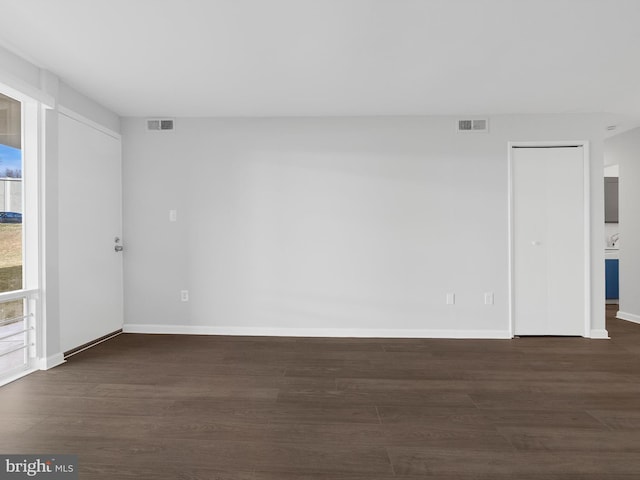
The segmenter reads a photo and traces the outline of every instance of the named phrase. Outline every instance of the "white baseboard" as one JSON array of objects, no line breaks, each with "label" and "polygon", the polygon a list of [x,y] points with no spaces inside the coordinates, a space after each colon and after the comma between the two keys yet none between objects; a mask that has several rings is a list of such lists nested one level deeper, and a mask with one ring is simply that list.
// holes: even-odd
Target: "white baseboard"
[{"label": "white baseboard", "polygon": [[48,370],[57,366],[65,362],[64,356],[62,352],[55,354],[45,358],[42,358],[39,360],[38,367],[41,370]]},{"label": "white baseboard", "polygon": [[610,339],[610,338],[606,329],[592,329],[590,332],[590,338],[593,339]]},{"label": "white baseboard", "polygon": [[124,324],[122,333],[161,334],[219,335],[226,336],[268,336],[301,337],[379,338],[428,338],[475,339],[508,339],[512,338],[508,330],[439,330],[417,329],[384,329],[298,328],[241,327],[206,326],[166,325]]},{"label": "white baseboard", "polygon": [[638,315],[633,314],[620,311],[618,311],[616,315],[616,318],[640,324],[640,316]]}]

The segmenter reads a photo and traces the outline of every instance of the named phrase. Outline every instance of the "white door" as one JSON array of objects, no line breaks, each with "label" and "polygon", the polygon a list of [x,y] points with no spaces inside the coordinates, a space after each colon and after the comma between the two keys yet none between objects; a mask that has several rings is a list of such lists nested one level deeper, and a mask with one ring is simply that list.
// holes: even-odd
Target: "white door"
[{"label": "white door", "polygon": [[514,329],[514,335],[586,335],[585,322],[587,296],[585,287],[586,283],[585,200],[585,166],[584,147],[568,147],[540,148],[513,147],[511,151],[512,193],[512,274]]},{"label": "white door", "polygon": [[121,185],[121,143],[120,139],[60,113],[59,123],[59,273],[61,332],[61,346],[63,351],[67,351],[123,328],[123,314],[122,253],[115,252],[115,237],[121,237],[122,214],[121,207],[122,190]]}]

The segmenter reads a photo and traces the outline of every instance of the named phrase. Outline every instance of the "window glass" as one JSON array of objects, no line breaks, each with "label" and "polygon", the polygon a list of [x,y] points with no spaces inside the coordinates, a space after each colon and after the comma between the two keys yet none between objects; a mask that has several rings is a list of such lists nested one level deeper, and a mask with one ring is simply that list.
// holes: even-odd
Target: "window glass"
[{"label": "window glass", "polygon": [[[23,289],[23,205],[21,111],[21,103],[0,93],[0,293]],[[0,373],[13,370],[25,364],[26,352],[24,348],[25,340],[26,319],[23,318],[25,301],[21,299],[0,302]]]}]

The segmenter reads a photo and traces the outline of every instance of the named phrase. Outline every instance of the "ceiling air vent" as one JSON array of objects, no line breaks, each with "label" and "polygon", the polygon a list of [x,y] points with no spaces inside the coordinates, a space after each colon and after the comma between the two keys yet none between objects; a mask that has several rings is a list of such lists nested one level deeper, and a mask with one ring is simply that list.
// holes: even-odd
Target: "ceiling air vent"
[{"label": "ceiling air vent", "polygon": [[463,119],[457,121],[457,131],[460,132],[484,132],[484,133],[488,132],[488,119]]},{"label": "ceiling air vent", "polygon": [[147,131],[169,131],[174,130],[174,119],[147,119]]}]

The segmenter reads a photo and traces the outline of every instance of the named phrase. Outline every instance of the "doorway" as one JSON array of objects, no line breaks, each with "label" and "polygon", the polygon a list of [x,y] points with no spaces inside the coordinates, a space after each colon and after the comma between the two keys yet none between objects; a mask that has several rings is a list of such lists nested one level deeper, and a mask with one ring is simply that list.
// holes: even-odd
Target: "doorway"
[{"label": "doorway", "polygon": [[509,144],[510,211],[510,272],[512,333],[517,336],[537,335],[589,336],[589,305],[590,274],[589,251],[589,173],[587,143],[547,144]]}]

